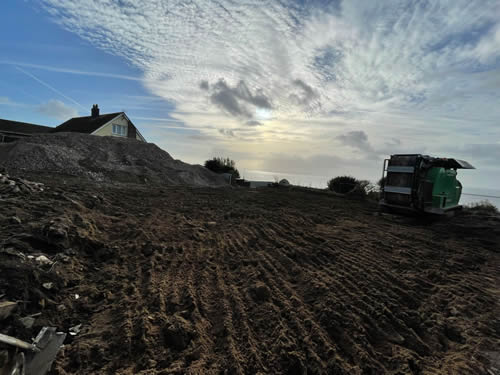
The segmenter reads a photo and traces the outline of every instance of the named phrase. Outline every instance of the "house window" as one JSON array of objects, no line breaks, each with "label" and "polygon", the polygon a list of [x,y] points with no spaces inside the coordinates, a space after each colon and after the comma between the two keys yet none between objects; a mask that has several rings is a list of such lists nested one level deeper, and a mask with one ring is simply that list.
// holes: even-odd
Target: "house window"
[{"label": "house window", "polygon": [[126,131],[127,127],[123,125],[112,124],[112,134],[116,135],[125,136],[126,136]]}]

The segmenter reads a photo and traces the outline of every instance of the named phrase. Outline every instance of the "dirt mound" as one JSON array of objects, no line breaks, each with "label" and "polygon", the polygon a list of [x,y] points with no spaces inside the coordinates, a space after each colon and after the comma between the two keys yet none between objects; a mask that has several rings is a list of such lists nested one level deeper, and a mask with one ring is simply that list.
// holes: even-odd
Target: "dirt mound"
[{"label": "dirt mound", "polygon": [[225,186],[223,178],[199,165],[191,165],[178,160],[174,160],[169,154],[153,144],[138,141],[134,139],[113,137],[101,137],[76,133],[59,133],[55,134],[42,134],[23,139],[13,143],[0,144],[0,165],[11,171],[39,172],[43,173],[50,172],[66,175],[84,177],[99,181],[106,180],[124,182],[145,183],[157,183],[172,185]]},{"label": "dirt mound", "polygon": [[[376,215],[374,206],[336,196],[278,189],[246,190],[112,186],[106,183],[89,185],[46,185],[43,192],[25,195],[6,193],[0,205],[0,300],[19,301],[16,312],[0,323],[0,331],[29,341],[44,324],[65,332],[81,324],[81,332],[68,336],[55,362],[54,374],[353,374],[496,374],[500,364],[500,287],[500,225],[497,217],[464,215],[446,222],[427,223],[391,215]],[[21,318],[39,313],[32,328],[23,327]]]}]

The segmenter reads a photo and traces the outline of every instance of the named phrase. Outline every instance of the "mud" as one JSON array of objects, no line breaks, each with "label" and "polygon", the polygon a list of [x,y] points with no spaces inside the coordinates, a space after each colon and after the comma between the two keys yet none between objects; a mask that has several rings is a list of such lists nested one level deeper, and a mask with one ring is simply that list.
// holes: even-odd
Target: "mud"
[{"label": "mud", "polygon": [[[56,326],[63,331],[82,323],[81,332],[68,337],[51,373],[55,374],[498,374],[500,349],[499,266],[500,223],[496,217],[462,215],[451,220],[432,222],[389,215],[378,215],[375,204],[333,196],[289,189],[247,190],[243,189],[173,188],[96,184],[80,181],[64,184],[46,182],[45,192],[23,196],[6,194],[0,201],[0,292],[4,300],[20,301],[16,314],[0,324],[1,332],[28,340],[44,325]],[[24,328],[18,318],[41,311],[31,329]],[[33,258],[44,253],[54,264],[40,264]],[[50,290],[42,284],[52,282]]]}]

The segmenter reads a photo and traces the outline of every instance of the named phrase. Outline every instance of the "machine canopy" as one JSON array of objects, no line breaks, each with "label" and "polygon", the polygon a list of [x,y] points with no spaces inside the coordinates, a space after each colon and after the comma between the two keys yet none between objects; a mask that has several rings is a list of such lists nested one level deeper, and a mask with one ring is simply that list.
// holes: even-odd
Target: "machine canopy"
[{"label": "machine canopy", "polygon": [[457,169],[474,169],[476,168],[466,161],[457,159],[447,158],[429,158],[429,161],[433,167],[438,167]]}]

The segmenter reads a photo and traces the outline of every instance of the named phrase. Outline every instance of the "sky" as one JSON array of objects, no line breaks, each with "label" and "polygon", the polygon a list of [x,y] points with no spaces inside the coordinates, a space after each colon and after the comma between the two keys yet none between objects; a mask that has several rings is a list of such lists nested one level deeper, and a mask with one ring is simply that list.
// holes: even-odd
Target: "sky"
[{"label": "sky", "polygon": [[0,11],[0,118],[55,126],[72,117],[90,115],[91,104],[98,104],[102,113],[125,111],[149,142],[154,142],[177,159],[198,164],[214,156],[231,157],[245,178],[270,180],[286,177],[293,183],[322,187],[330,177],[346,174],[375,181],[381,177],[383,159],[394,153],[420,153],[467,160],[478,169],[459,172],[460,178],[465,187],[498,188],[500,182],[500,0],[405,1],[247,0],[78,0],[1,0]]}]

